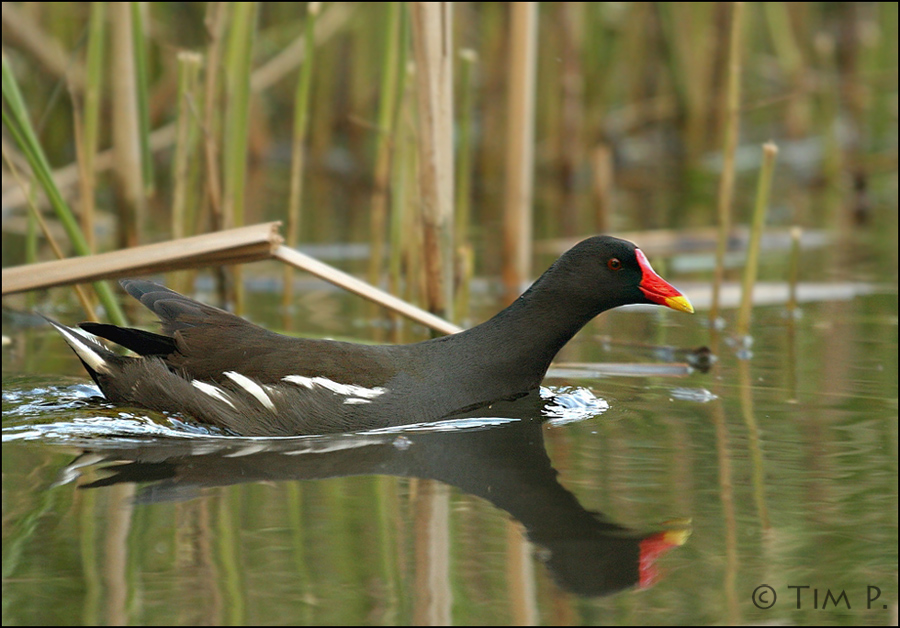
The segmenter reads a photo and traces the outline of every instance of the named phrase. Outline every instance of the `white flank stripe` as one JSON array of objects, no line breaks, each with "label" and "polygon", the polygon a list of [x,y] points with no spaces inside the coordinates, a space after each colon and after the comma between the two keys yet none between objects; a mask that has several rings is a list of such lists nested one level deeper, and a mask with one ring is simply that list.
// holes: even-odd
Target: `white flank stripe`
[{"label": "white flank stripe", "polygon": [[314,385],[312,379],[308,377],[297,375],[283,377],[283,381],[285,381],[303,386],[307,388],[312,389]]},{"label": "white flank stripe", "polygon": [[247,392],[253,396],[263,405],[271,411],[275,412],[275,407],[271,400],[263,388],[263,387],[253,381],[247,377],[234,371],[230,371],[222,373],[240,386]]},{"label": "white flank stripe", "polygon": [[236,409],[233,403],[228,398],[225,392],[216,386],[203,382],[194,379],[191,383],[196,388],[202,392],[210,396],[226,403],[234,409]]},{"label": "white flank stripe", "polygon": [[[304,386],[308,388],[312,388],[316,385],[320,386],[340,395],[359,397],[365,400],[369,400],[387,392],[387,389],[382,387],[368,388],[356,385],[341,384],[324,377],[317,377],[311,378],[298,375],[286,376],[282,380]],[[350,403],[360,403],[360,401]]]}]

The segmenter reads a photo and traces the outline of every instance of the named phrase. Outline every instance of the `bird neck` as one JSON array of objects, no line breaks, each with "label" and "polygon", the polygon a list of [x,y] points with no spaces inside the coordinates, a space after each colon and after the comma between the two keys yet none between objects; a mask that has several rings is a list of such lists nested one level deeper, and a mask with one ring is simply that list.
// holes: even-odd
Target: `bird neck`
[{"label": "bird neck", "polygon": [[543,377],[557,353],[586,323],[606,308],[598,309],[596,302],[592,304],[583,303],[546,285],[540,286],[540,280],[506,308],[487,321],[462,333],[470,337],[469,341],[481,348],[477,353],[478,358],[495,367],[506,371],[511,378],[529,381],[529,387],[536,386]]}]

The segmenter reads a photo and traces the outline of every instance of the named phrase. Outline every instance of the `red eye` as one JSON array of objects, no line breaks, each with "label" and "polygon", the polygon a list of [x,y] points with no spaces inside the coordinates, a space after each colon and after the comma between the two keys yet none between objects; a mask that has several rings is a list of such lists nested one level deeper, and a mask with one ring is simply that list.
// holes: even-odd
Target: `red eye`
[{"label": "red eye", "polygon": [[617,258],[612,258],[608,260],[607,265],[610,270],[617,271],[621,269],[622,265],[621,261]]}]

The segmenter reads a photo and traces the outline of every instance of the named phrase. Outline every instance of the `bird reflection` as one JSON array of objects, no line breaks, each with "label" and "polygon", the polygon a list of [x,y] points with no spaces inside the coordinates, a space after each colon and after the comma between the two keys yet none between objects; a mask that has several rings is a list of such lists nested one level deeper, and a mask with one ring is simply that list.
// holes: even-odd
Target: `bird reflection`
[{"label": "bird reflection", "polygon": [[141,504],[191,499],[205,488],[262,481],[311,480],[349,476],[378,475],[433,479],[486,500],[519,521],[557,584],[566,591],[585,596],[602,596],[633,586],[647,586],[657,578],[653,562],[668,549],[683,544],[689,534],[684,528],[645,533],[621,527],[600,513],[586,510],[574,495],[560,484],[544,446],[543,435],[549,401],[536,391],[518,399],[503,402],[438,423],[388,430],[340,435],[279,438],[248,438],[226,437],[130,439],[126,442],[108,441],[82,447],[83,453],[62,471],[60,484],[77,479],[83,467],[98,465],[109,475],[80,487],[95,488],[124,483],[142,483],[135,499]]}]

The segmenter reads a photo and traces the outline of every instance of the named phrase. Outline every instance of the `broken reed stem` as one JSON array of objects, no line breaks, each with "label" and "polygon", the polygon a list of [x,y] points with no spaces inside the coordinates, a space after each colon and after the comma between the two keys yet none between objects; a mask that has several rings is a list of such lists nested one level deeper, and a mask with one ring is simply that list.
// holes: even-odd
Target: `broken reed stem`
[{"label": "broken reed stem", "polygon": [[[310,90],[315,47],[314,36],[315,23],[321,7],[321,2],[310,2],[308,7],[304,32],[305,41],[304,60],[301,66],[295,95],[290,190],[286,234],[287,247],[296,248],[299,242],[303,185],[303,174],[306,161],[306,146],[310,104]],[[283,275],[282,312],[286,329],[290,329],[292,318],[289,314],[293,301],[293,269],[289,266],[285,266]]]},{"label": "broken reed stem", "polygon": [[2,268],[2,295],[7,295],[25,291],[79,283],[98,282],[116,278],[150,274],[202,267],[216,267],[272,259],[275,251],[283,244],[278,232],[281,222],[270,222],[224,231],[217,231],[179,240],[172,240],[107,252],[91,256],[77,256],[61,260],[41,262],[34,264]]},{"label": "broken reed stem", "polygon": [[719,311],[720,288],[724,278],[725,259],[731,227],[731,213],[734,185],[734,160],[739,134],[740,92],[741,86],[740,75],[742,67],[741,61],[742,31],[744,2],[734,2],[732,6],[732,13],[728,59],[726,107],[727,113],[725,120],[722,171],[719,185],[717,207],[719,232],[716,253],[716,261],[709,319],[711,328],[716,328]]},{"label": "broken reed stem", "polygon": [[425,311],[395,296],[365,282],[351,275],[291,248],[281,245],[271,253],[274,258],[310,273],[346,290],[410,318],[442,334],[451,334],[459,332],[462,328],[431,313]]},{"label": "broken reed stem", "polygon": [[763,154],[762,165],[759,177],[751,230],[749,237],[746,265],[745,264],[740,310],[736,330],[739,337],[744,337],[748,335],[752,308],[753,291],[757,276],[760,242],[762,233],[765,227],[765,222],[769,200],[775,161],[778,150],[774,143],[768,142],[763,145]]}]

